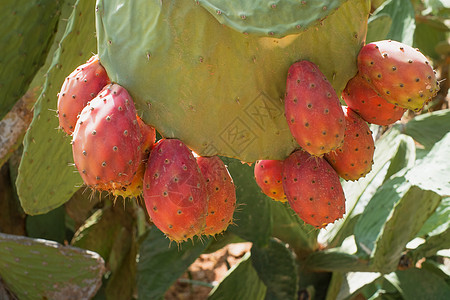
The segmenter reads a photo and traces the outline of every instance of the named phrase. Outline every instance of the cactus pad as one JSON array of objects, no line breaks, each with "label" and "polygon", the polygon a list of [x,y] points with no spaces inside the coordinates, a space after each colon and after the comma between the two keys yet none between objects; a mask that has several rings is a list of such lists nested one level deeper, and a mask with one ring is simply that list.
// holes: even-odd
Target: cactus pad
[{"label": "cactus pad", "polygon": [[52,42],[59,19],[61,6],[60,1],[46,0],[2,0],[0,12],[2,23],[0,31],[0,40],[2,56],[0,58],[0,100],[0,119],[2,119],[18,99],[24,95],[38,70],[45,62],[46,57]]},{"label": "cactus pad", "polygon": [[44,240],[4,234],[0,233],[0,275],[7,285],[19,299],[89,299],[94,296],[101,284],[102,277],[105,271],[104,261],[97,253],[77,248],[64,246],[55,242]]},{"label": "cactus pad", "polygon": [[[307,59],[317,64],[339,95],[346,83],[356,72],[356,57],[364,41],[370,4],[365,0],[337,1],[331,1],[327,9],[336,8],[331,14],[323,14],[324,19],[305,31],[294,34],[286,29],[278,31],[289,35],[282,38],[263,36],[265,30],[271,30],[269,24],[254,34],[244,34],[230,27],[219,23],[212,12],[213,2],[195,1],[151,1],[97,0],[96,21],[100,59],[112,81],[120,84],[128,90],[136,103],[138,113],[146,123],[154,126],[164,137],[178,138],[200,155],[207,156],[218,154],[250,162],[259,159],[284,159],[297,145],[290,133],[285,119],[283,102],[287,70],[292,63],[301,59]],[[250,22],[252,12],[262,18],[256,6],[266,1],[252,1],[252,3],[239,4],[247,13]],[[229,17],[238,12],[239,7],[232,8],[228,2]],[[287,6],[283,8],[277,18],[287,15]],[[278,23],[279,19],[275,18],[269,22]],[[313,19],[323,18],[315,14]]]},{"label": "cactus pad", "polygon": [[63,5],[62,18],[70,16],[64,34],[59,41],[59,31],[57,37],[58,47],[54,54],[52,63],[46,75],[46,81],[41,94],[34,108],[34,115],[33,120],[24,139],[24,152],[19,169],[19,173],[16,184],[22,207],[26,213],[32,215],[45,213],[59,206],[69,200],[83,182],[73,166],[73,160],[71,150],[70,140],[62,131],[58,131],[58,119],[56,114],[57,106],[57,95],[66,76],[75,69],[75,67],[85,62],[95,50],[94,19],[94,3],[87,1],[77,1],[74,6]]},{"label": "cactus pad", "polygon": [[225,1],[215,0],[200,0],[196,2],[207,10],[221,23],[243,33],[264,36],[282,37],[291,34],[295,34],[301,32],[323,20],[343,3],[348,0],[301,1],[295,0],[280,1],[268,0],[254,0],[250,1],[232,0]]}]

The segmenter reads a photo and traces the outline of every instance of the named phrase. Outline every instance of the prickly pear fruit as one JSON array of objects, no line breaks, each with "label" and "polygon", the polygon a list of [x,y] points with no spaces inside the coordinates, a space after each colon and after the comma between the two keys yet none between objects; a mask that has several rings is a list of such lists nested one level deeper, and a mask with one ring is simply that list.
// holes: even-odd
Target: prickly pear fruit
[{"label": "prickly pear fruit", "polygon": [[146,208],[154,224],[172,240],[180,242],[201,234],[204,229],[206,224],[205,220],[207,212],[207,204],[208,200],[205,180],[191,151],[184,143],[177,139],[162,139],[156,143],[151,152],[147,165],[144,177],[144,197]]},{"label": "prickly pear fruit", "polygon": [[154,144],[155,143],[156,133],[155,129],[151,126],[146,124],[138,115],[137,118],[138,124],[142,135],[140,147],[141,154],[140,159],[139,166],[133,179],[131,184],[127,185],[115,190],[112,190],[111,193],[116,196],[122,196],[123,198],[132,197],[138,198],[142,194],[143,188],[143,182],[145,170],[149,155]]},{"label": "prickly pear fruit", "polygon": [[130,184],[138,168],[141,153],[140,149],[141,135],[136,116],[136,110],[132,99],[126,90],[118,84],[110,84],[103,89],[82,111],[76,125],[73,135],[72,148],[75,165],[86,185],[98,190],[114,190]]},{"label": "prickly pear fruit", "polygon": [[304,222],[318,228],[322,228],[338,219],[342,217],[345,212],[345,196],[338,175],[332,167],[328,164],[324,158],[315,157],[301,150],[297,150],[290,155],[284,162],[283,171],[283,186],[289,203],[292,208]]},{"label": "prickly pear fruit", "polygon": [[106,71],[100,63],[98,55],[94,55],[84,64],[76,68],[65,80],[58,95],[58,103],[57,105],[59,121],[59,126],[69,135],[73,133],[77,120],[78,116],[89,101],[93,99],[110,81],[106,72]]},{"label": "prickly pear fruit", "polygon": [[355,181],[364,176],[372,170],[373,158],[375,147],[371,132],[366,122],[356,113],[351,108],[343,107],[346,123],[346,128],[344,141],[343,145],[334,151],[325,154],[325,158],[335,170],[339,176],[346,180],[350,180]]},{"label": "prickly pear fruit", "polygon": [[374,89],[378,93],[389,102],[416,111],[421,110],[425,103],[435,96],[440,88],[434,72],[426,57],[418,50],[397,41],[384,40],[367,44],[361,49],[357,59],[359,72],[363,78],[367,80]]},{"label": "prickly pear fruit", "polygon": [[347,85],[342,94],[342,96],[348,107],[360,115],[365,121],[370,123],[384,126],[392,124],[401,118],[407,109],[388,102],[379,94],[371,88],[367,81],[357,74],[357,75],[350,80]]},{"label": "prickly pear fruit", "polygon": [[295,63],[289,68],[286,85],[285,108],[285,114],[291,133],[299,145],[306,151],[315,156],[320,156],[333,150],[340,146],[344,137],[345,127],[344,116],[340,104],[338,96],[329,82],[316,65],[311,62],[303,60]]},{"label": "prickly pear fruit", "polygon": [[284,202],[288,201],[285,194],[282,183],[282,175],[283,161],[279,160],[257,160],[254,169],[254,174],[256,182],[261,189],[264,194],[273,199],[277,201]]},{"label": "prickly pear fruit", "polygon": [[208,204],[208,213],[206,217],[206,227],[203,234],[213,236],[226,230],[229,224],[231,224],[236,205],[236,196],[235,187],[232,178],[223,162],[218,156],[205,157],[197,157],[197,162],[200,168],[202,174],[206,182],[206,189],[209,197]]}]

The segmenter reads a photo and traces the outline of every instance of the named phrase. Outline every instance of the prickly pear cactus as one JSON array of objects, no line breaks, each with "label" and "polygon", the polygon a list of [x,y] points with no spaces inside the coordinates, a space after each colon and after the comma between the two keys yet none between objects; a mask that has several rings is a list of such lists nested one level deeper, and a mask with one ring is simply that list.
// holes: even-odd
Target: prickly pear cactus
[{"label": "prickly pear cactus", "polygon": [[230,0],[226,1],[214,0],[200,0],[195,2],[202,6],[222,24],[224,24],[242,33],[276,37],[283,37],[289,34],[296,34],[305,30],[311,26],[320,22],[347,0],[320,0],[308,1],[288,0],[280,1],[254,0],[250,1]]},{"label": "prickly pear cactus", "polygon": [[78,248],[64,246],[55,242],[19,236],[9,235],[0,233],[0,275],[11,290],[21,299],[59,299],[63,298],[78,299],[90,299],[100,287],[102,277],[106,270],[104,261],[97,253]]},{"label": "prickly pear cactus", "polygon": [[[290,133],[285,119],[283,102],[287,70],[292,63],[301,59],[308,59],[316,63],[340,95],[347,81],[356,73],[356,56],[364,41],[370,4],[368,0],[334,1],[321,1],[313,6],[308,0],[301,6],[291,1],[279,5],[272,1],[260,1],[220,4],[216,1],[171,1],[147,0],[131,1],[117,0],[109,1],[97,0],[96,17],[99,56],[112,81],[120,84],[128,90],[135,101],[139,113],[145,122],[154,126],[163,136],[179,138],[201,156],[218,154],[250,162],[259,159],[284,159],[297,145]],[[299,20],[300,30],[293,25],[295,19]],[[275,26],[282,19],[286,21],[279,28]],[[245,12],[245,17],[239,15],[239,11]]]},{"label": "prickly pear cactus", "polygon": [[2,55],[0,59],[0,105],[0,119],[2,119],[11,108],[17,100],[25,94],[31,82],[41,66],[45,63],[46,57],[51,45],[57,27],[61,9],[61,1],[45,0],[2,0],[0,12],[0,17],[2,21],[2,25],[0,29],[0,42]]},{"label": "prickly pear cactus", "polygon": [[46,75],[46,81],[41,94],[34,108],[34,117],[24,139],[24,150],[16,183],[22,207],[26,213],[32,215],[45,213],[65,203],[79,187],[83,182],[73,166],[73,159],[71,151],[70,140],[62,131],[58,131],[58,119],[56,114],[57,106],[57,95],[66,76],[75,69],[75,67],[85,62],[95,50],[95,36],[93,32],[94,22],[94,2],[87,0],[77,0],[73,6],[64,5],[65,10],[70,9],[71,14],[65,31],[54,54],[52,63]]}]

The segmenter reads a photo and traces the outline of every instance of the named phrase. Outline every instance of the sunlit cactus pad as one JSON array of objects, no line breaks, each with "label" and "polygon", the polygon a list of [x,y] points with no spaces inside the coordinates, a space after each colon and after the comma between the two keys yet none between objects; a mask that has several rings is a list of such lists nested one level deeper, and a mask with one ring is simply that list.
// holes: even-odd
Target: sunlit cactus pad
[{"label": "sunlit cactus pad", "polygon": [[20,299],[89,299],[94,296],[101,284],[102,277],[105,271],[104,260],[96,253],[78,248],[64,246],[55,242],[44,240],[4,234],[0,234],[0,275],[8,287]]},{"label": "sunlit cactus pad", "polygon": [[319,22],[325,18],[347,0],[285,0],[252,0],[248,1],[234,0],[223,1],[219,0],[198,0],[197,3],[209,11],[219,22],[228,26],[240,32],[265,36],[283,37],[289,34],[296,34]]},{"label": "sunlit cactus pad", "polygon": [[[100,59],[112,81],[120,84],[128,90],[135,101],[138,112],[146,123],[153,125],[165,137],[177,137],[200,155],[222,155],[250,162],[260,159],[284,159],[298,146],[291,136],[284,115],[284,95],[288,68],[294,62],[301,59],[307,59],[317,64],[339,94],[356,71],[356,57],[364,41],[370,4],[365,0],[347,1],[336,9],[320,22],[301,33],[288,35],[281,39],[253,34],[245,34],[218,22],[216,16],[194,1],[172,1],[146,0],[132,1],[116,0],[108,1],[98,0],[96,21]],[[259,15],[258,9],[250,4],[240,4],[245,6],[245,10]],[[295,18],[285,10],[286,18]],[[271,20],[267,25],[267,30],[271,29]]]}]

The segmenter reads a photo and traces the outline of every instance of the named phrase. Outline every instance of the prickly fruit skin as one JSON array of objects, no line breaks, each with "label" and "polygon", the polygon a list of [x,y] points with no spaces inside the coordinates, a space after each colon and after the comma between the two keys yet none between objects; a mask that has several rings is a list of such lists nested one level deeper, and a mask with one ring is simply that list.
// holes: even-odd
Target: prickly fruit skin
[{"label": "prickly fruit skin", "polygon": [[334,151],[325,154],[325,158],[335,170],[339,176],[346,180],[355,181],[364,176],[371,171],[373,163],[373,158],[375,147],[371,132],[366,122],[355,112],[347,107],[343,107],[346,123],[346,131],[343,145]]},{"label": "prickly fruit skin", "polygon": [[73,133],[77,120],[78,116],[89,101],[93,99],[110,81],[106,72],[106,71],[100,63],[97,55],[94,55],[84,64],[78,67],[66,78],[58,95],[58,108],[59,126],[69,135]]},{"label": "prickly fruit skin", "polygon": [[146,208],[154,224],[172,240],[180,242],[201,234],[205,227],[205,219],[207,212],[207,204],[208,200],[206,188],[206,182],[192,153],[188,147],[178,139],[162,139],[156,143],[151,152],[148,162],[144,177],[144,197]]},{"label": "prickly fruit skin", "polygon": [[203,234],[213,236],[227,230],[228,225],[232,223],[233,216],[236,206],[236,196],[235,187],[232,178],[222,160],[216,156],[209,157],[197,157],[197,162],[200,168],[202,174],[206,182],[206,189],[209,197],[208,204],[208,213],[206,217],[206,227]]},{"label": "prickly fruit skin", "polygon": [[338,176],[334,169],[322,158],[312,156],[306,152],[299,150],[293,153],[284,161],[283,172],[283,186],[289,203],[291,207],[305,223],[309,224],[317,228],[322,228],[338,219],[342,218],[345,211],[345,196]]},{"label": "prickly fruit skin", "polygon": [[111,193],[116,196],[121,196],[125,198],[139,197],[142,193],[143,189],[143,183],[144,175],[147,163],[151,150],[154,145],[156,137],[156,133],[155,129],[151,126],[144,123],[140,117],[136,116],[140,130],[141,134],[142,134],[140,148],[141,153],[139,165],[138,169],[130,184],[122,187],[118,189],[112,190]]},{"label": "prickly fruit skin", "polygon": [[285,102],[285,114],[291,133],[299,145],[306,151],[315,156],[320,156],[333,150],[341,145],[344,137],[345,125],[343,113],[336,93],[331,85],[316,65],[308,61],[300,61],[293,64],[289,69],[287,78]]},{"label": "prickly fruit skin", "polygon": [[254,174],[256,182],[261,189],[264,194],[273,199],[277,201],[284,202],[288,201],[285,194],[282,183],[282,175],[283,161],[279,160],[257,160],[254,169]]},{"label": "prickly fruit skin", "polygon": [[347,85],[342,94],[343,99],[348,106],[350,108],[357,113],[367,122],[378,125],[386,126],[394,123],[401,118],[407,109],[398,106],[388,102],[379,94],[371,88],[367,81],[357,74],[357,75],[350,80]]},{"label": "prickly fruit skin", "polygon": [[435,74],[430,64],[425,56],[418,50],[399,42],[388,40],[384,40],[367,44],[361,49],[357,59],[359,72],[379,94],[389,102],[411,110],[417,111],[421,110],[423,106],[437,94],[439,87]]},{"label": "prickly fruit skin", "polygon": [[136,110],[132,99],[126,90],[118,84],[109,84],[82,110],[73,134],[72,148],[75,165],[86,185],[98,190],[112,190],[119,189],[130,184],[138,168],[141,154],[140,146],[141,140],[141,135],[136,116]]}]

